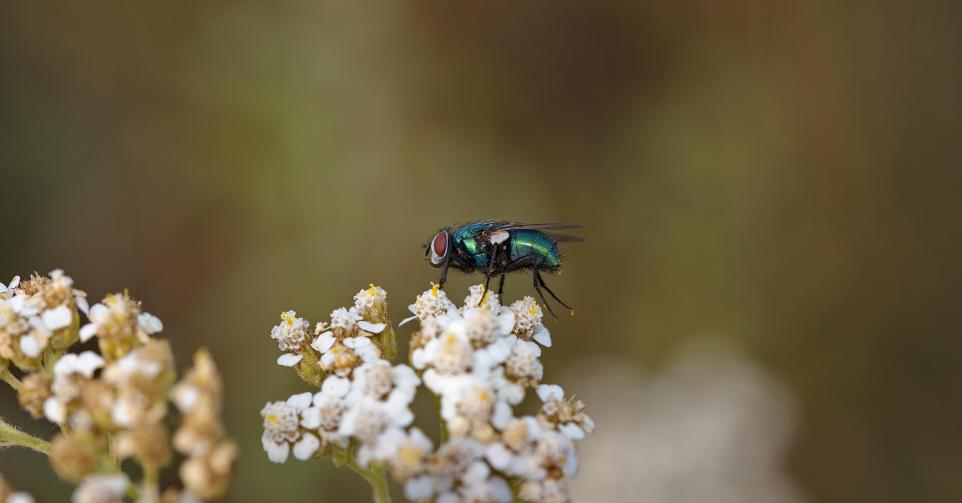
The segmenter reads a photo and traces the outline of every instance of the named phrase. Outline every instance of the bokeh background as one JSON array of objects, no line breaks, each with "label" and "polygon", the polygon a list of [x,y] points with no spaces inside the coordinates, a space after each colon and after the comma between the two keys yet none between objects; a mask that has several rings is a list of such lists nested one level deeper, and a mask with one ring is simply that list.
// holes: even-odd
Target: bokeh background
[{"label": "bokeh background", "polygon": [[[679,2],[198,2],[0,2],[0,277],[62,267],[94,298],[126,287],[164,321],[181,366],[197,347],[209,346],[227,379],[227,423],[243,450],[230,501],[349,501],[368,496],[364,483],[323,462],[271,465],[260,448],[260,406],[305,389],[293,374],[275,365],[276,348],[267,335],[282,307],[318,321],[371,281],[388,289],[395,319],[437,273],[423,263],[421,247],[440,226],[480,218],[579,222],[588,241],[566,247],[566,272],[549,283],[578,313],[549,324],[556,344],[545,356],[547,378],[584,397],[599,424],[596,447],[587,440],[575,492],[583,501],[962,501],[962,351],[960,318],[962,69],[958,2],[791,1]],[[64,501],[70,488],[54,478],[44,459],[28,451],[0,452],[0,471],[43,501]],[[0,415],[39,434],[51,429],[18,413],[11,393],[2,393]],[[531,293],[527,277],[509,279],[507,298]],[[474,279],[455,275],[449,288],[456,300]]]}]

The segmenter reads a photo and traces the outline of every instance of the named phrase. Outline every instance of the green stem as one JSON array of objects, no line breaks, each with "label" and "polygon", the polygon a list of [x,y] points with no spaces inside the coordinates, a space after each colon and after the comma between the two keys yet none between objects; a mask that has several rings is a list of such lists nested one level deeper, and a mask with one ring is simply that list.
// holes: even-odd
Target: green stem
[{"label": "green stem", "polygon": [[0,378],[9,385],[15,390],[19,390],[22,384],[20,380],[15,376],[8,369],[4,368],[0,373]]},{"label": "green stem", "polygon": [[439,419],[440,431],[440,444],[443,444],[447,442],[449,438],[449,434],[447,425],[445,420],[441,415],[441,395],[435,395],[434,397],[436,406],[438,421]]},{"label": "green stem", "polygon": [[47,441],[29,434],[0,419],[0,447],[15,446],[19,446],[28,448],[46,455],[49,453],[50,445]]},{"label": "green stem", "polygon": [[151,463],[146,463],[142,465],[143,473],[143,486],[145,490],[152,491],[157,487],[158,479],[158,473],[159,471],[157,466]]},{"label": "green stem", "polygon": [[337,450],[332,453],[331,459],[336,466],[346,466],[364,478],[371,486],[375,503],[391,503],[391,498],[387,481],[386,475],[383,469],[377,466],[372,466],[366,469],[359,466],[356,461],[352,453],[348,450]]}]

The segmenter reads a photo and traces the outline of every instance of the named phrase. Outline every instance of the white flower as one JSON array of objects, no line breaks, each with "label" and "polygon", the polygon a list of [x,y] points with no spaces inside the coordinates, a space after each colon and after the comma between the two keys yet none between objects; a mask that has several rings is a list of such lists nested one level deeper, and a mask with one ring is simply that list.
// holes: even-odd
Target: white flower
[{"label": "white flower", "polygon": [[166,412],[166,390],[161,381],[161,374],[172,369],[173,359],[167,343],[155,340],[130,352],[108,366],[103,373],[103,381],[110,384],[117,390],[116,397],[111,406],[111,419],[118,426],[129,427],[144,421],[150,422],[161,419]]},{"label": "white flower", "polygon": [[289,367],[293,366],[300,362],[303,357],[303,355],[297,353],[308,338],[309,323],[303,318],[298,318],[295,311],[290,310],[280,313],[281,322],[272,328],[271,333],[271,338],[277,341],[279,349],[286,352],[277,358],[278,365]]},{"label": "white flower", "polygon": [[408,479],[404,484],[404,493],[406,498],[411,501],[416,501],[428,499],[434,494],[435,488],[439,483],[436,477],[428,474]]},{"label": "white flower", "polygon": [[511,379],[524,385],[534,384],[541,380],[543,376],[543,364],[537,359],[541,352],[540,346],[529,341],[518,339],[512,348],[511,353],[505,361],[504,366],[506,375]]},{"label": "white flower", "polygon": [[322,391],[315,394],[313,398],[313,406],[307,408],[301,412],[301,426],[312,431],[316,431],[320,437],[322,443],[332,443],[343,448],[347,447],[348,437],[338,433],[343,416],[348,406],[344,399],[350,388],[350,380],[336,376],[329,376],[322,385]]},{"label": "white flower", "polygon": [[401,481],[405,481],[424,472],[427,458],[431,454],[433,443],[416,427],[407,432],[395,428],[389,429],[379,436],[372,445],[362,445],[358,452],[358,463],[365,467],[372,461],[386,465],[395,477]]},{"label": "white flower", "polygon": [[361,290],[354,296],[356,312],[364,318],[376,322],[382,321],[386,314],[386,298],[387,294],[386,291],[378,286],[371,284],[369,288]]},{"label": "white flower", "polygon": [[435,318],[443,315],[451,311],[456,311],[457,307],[450,301],[444,291],[439,289],[439,285],[432,285],[432,289],[423,292],[416,300],[414,304],[409,305],[409,310],[414,316],[403,320],[400,325],[417,318],[423,321],[429,318]]},{"label": "white flower", "polygon": [[8,285],[4,285],[3,283],[0,283],[0,294],[5,294],[3,293],[11,292],[16,289],[20,282],[20,276],[14,276]]},{"label": "white flower", "polygon": [[347,334],[351,334],[355,332],[357,326],[357,322],[363,319],[354,309],[349,310],[343,307],[335,310],[331,313],[331,329],[341,329]]},{"label": "white flower", "polygon": [[[322,354],[320,360],[320,365],[322,369],[342,377],[348,376],[354,368],[364,362],[373,361],[380,357],[380,350],[365,337],[346,338],[344,344],[336,343],[327,351]],[[353,348],[346,345],[351,344]]]},{"label": "white flower", "polygon": [[393,423],[396,418],[388,415],[381,402],[365,397],[359,397],[350,404],[342,419],[338,432],[341,436],[356,437],[360,442],[371,444],[386,430],[390,427],[404,428],[413,420],[413,415],[406,417],[402,424]]},{"label": "white flower", "polygon": [[356,368],[354,372],[351,395],[362,395],[404,408],[412,401],[417,387],[420,383],[420,380],[412,369],[406,365],[400,364],[392,367],[389,362],[380,359],[365,363]]},{"label": "white flower", "polygon": [[83,482],[74,492],[72,496],[72,503],[121,503],[126,495],[130,482],[126,475],[122,474],[97,474],[86,477]]},{"label": "white flower", "polygon": [[380,357],[380,351],[373,343],[370,337],[372,334],[379,333],[387,326],[383,323],[372,323],[362,320],[355,309],[338,308],[331,313],[330,330],[326,324],[320,323],[315,331],[319,333],[310,346],[321,354],[319,361],[321,368],[341,376],[348,376],[352,369],[362,362],[371,361]]},{"label": "white flower", "polygon": [[520,338],[526,340],[533,339],[540,344],[546,347],[551,347],[551,341],[550,334],[542,323],[543,315],[542,309],[532,297],[527,296],[522,299],[513,303],[510,307],[515,316],[515,323],[512,331]]},{"label": "white flower", "polygon": [[312,444],[311,440],[303,440],[299,426],[301,419],[301,412],[308,408],[312,401],[313,397],[311,393],[301,393],[290,397],[286,402],[277,402],[269,403],[260,411],[263,418],[264,432],[262,436],[262,445],[271,461],[277,463],[284,463],[289,455],[291,444],[298,443],[299,447],[295,444],[295,454],[300,460],[310,456],[302,457],[309,449]]},{"label": "white flower", "polygon": [[539,385],[536,392],[543,403],[540,415],[549,422],[556,425],[558,430],[573,440],[582,440],[587,433],[591,433],[595,426],[594,421],[583,412],[584,404],[576,399],[565,399],[563,389],[556,385]]},{"label": "white flower", "polygon": [[10,494],[7,498],[5,503],[34,503],[35,501],[32,496],[28,493],[22,491],[18,491]]},{"label": "white flower", "polygon": [[544,479],[542,480],[527,480],[523,482],[520,488],[518,496],[526,501],[534,501],[554,503],[558,503],[571,501],[570,490],[566,479]]},{"label": "white flower", "polygon": [[[500,308],[500,304],[498,295],[490,291],[486,292],[483,284],[469,286],[469,295],[465,298],[463,307],[459,309],[464,313],[465,310],[479,308],[485,310],[496,311]],[[483,297],[484,304],[481,303]]]},{"label": "white flower", "polygon": [[467,372],[471,368],[474,352],[466,331],[467,326],[464,320],[460,319],[449,325],[439,337],[428,342],[425,347],[416,349],[412,355],[412,362],[415,367],[421,369],[431,367],[444,374],[455,374]]},{"label": "white flower", "polygon": [[84,343],[96,335],[102,337],[106,336],[123,338],[134,337],[141,342],[147,342],[149,336],[162,330],[163,326],[159,319],[148,313],[141,312],[139,304],[125,295],[117,294],[111,294],[104,298],[103,303],[98,303],[90,307],[88,315],[91,322],[80,328],[79,337]]},{"label": "white flower", "polygon": [[512,501],[513,494],[509,485],[503,478],[491,475],[489,466],[482,462],[477,462],[470,467],[463,476],[460,492],[465,501],[478,501],[508,503]]}]

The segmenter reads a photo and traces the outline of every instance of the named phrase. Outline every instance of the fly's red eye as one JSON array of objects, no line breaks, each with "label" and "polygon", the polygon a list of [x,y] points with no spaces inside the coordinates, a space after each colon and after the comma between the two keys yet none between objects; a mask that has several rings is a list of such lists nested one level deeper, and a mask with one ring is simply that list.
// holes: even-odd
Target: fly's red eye
[{"label": "fly's red eye", "polygon": [[433,245],[433,249],[435,256],[440,257],[444,257],[445,255],[447,243],[447,232],[442,232],[437,234],[434,240]]}]

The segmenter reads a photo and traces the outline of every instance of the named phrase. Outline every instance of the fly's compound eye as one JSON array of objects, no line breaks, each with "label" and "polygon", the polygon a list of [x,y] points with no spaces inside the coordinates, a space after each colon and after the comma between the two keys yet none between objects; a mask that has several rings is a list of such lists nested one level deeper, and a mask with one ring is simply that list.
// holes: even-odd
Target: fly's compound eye
[{"label": "fly's compound eye", "polygon": [[432,265],[438,266],[442,264],[447,256],[448,250],[448,235],[446,231],[442,231],[434,236],[430,245],[429,246],[430,258]]}]

